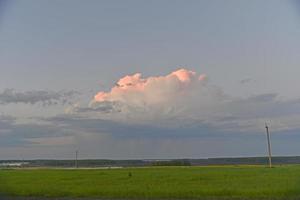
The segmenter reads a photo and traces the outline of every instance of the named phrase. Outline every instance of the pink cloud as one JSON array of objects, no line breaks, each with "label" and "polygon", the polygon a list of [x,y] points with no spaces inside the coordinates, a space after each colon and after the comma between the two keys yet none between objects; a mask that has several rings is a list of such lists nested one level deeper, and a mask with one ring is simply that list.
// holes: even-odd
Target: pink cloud
[{"label": "pink cloud", "polygon": [[190,91],[189,89],[205,81],[206,75],[202,74],[199,76],[196,72],[184,69],[180,69],[165,76],[157,76],[145,78],[144,79],[140,73],[125,76],[118,81],[114,87],[113,86],[109,92],[99,91],[94,97],[93,102],[118,101],[126,103],[132,105],[151,105],[175,100],[181,96],[183,96]]}]

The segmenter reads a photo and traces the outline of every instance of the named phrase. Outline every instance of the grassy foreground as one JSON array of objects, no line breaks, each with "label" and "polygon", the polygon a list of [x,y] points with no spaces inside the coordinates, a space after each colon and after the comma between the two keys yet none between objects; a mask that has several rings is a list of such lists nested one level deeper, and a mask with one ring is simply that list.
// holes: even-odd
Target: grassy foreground
[{"label": "grassy foreground", "polygon": [[96,169],[88,170],[80,169],[76,170],[64,169],[29,169],[7,170],[0,170],[0,193],[12,196],[67,197],[92,197],[109,198],[128,199],[133,198],[146,199],[187,199],[191,198],[204,199],[300,199],[300,166],[294,165],[289,166],[276,166],[275,168],[269,169],[263,166],[228,166],[206,167],[161,167],[139,168],[109,169]]}]

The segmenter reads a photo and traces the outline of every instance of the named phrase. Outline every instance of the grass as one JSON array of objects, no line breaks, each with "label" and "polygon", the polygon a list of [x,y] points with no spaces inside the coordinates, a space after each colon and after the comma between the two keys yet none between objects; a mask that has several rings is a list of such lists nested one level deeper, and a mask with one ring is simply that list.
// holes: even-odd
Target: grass
[{"label": "grass", "polygon": [[139,168],[107,169],[93,169],[89,170],[85,169],[72,170],[68,169],[32,169],[0,170],[0,192],[7,195],[12,196],[59,197],[91,197],[127,199],[165,199],[242,199],[300,199],[300,166],[296,165],[287,165],[285,166],[277,166],[271,169],[261,166],[218,166],[196,167],[161,167]]}]

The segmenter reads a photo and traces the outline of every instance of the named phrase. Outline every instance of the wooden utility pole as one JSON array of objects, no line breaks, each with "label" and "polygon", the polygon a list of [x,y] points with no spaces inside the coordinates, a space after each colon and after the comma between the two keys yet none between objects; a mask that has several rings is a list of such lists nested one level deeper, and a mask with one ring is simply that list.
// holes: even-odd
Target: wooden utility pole
[{"label": "wooden utility pole", "polygon": [[78,150],[76,150],[75,155],[75,168],[78,168]]},{"label": "wooden utility pole", "polygon": [[269,128],[266,122],[265,125],[267,137],[268,151],[269,165],[269,167],[272,168],[272,157],[271,148],[270,137]]}]

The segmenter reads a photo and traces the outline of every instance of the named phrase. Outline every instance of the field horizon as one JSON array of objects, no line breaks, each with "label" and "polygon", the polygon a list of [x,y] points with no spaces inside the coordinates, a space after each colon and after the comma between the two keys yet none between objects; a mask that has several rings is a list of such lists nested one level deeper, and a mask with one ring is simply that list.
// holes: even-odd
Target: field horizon
[{"label": "field horizon", "polygon": [[[77,160],[77,162],[73,159],[51,159],[13,160],[0,160],[0,168],[15,167],[44,167],[71,168],[76,167],[76,162],[78,167],[83,168],[108,167],[130,167],[153,166],[199,166],[222,165],[268,165],[268,158],[265,156],[254,156],[250,157],[227,157],[205,158],[198,158],[200,159],[193,158],[171,159],[123,159],[119,160],[115,159],[86,159],[82,158]],[[300,164],[300,156],[272,156],[272,163],[276,165],[295,164]]]}]

